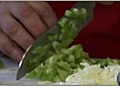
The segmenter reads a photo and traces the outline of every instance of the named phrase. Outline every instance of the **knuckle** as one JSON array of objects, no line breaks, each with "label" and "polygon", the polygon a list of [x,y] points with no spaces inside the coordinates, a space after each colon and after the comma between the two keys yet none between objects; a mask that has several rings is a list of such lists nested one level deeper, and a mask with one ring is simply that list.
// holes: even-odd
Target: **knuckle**
[{"label": "knuckle", "polygon": [[5,29],[6,34],[7,34],[11,37],[17,34],[18,24],[16,23],[7,23]]},{"label": "knuckle", "polygon": [[46,7],[40,11],[42,13],[40,13],[42,17],[49,17],[52,13],[53,15],[53,12],[51,8],[47,7]]},{"label": "knuckle", "polygon": [[3,45],[3,51],[8,55],[12,53],[13,49],[13,45],[10,43],[8,43],[4,42]]},{"label": "knuckle", "polygon": [[24,18],[28,17],[31,13],[32,11],[30,7],[31,6],[26,5],[28,4],[22,4],[24,5],[20,5],[22,6],[18,8],[17,12],[20,17]]},{"label": "knuckle", "polygon": [[5,54],[15,60],[19,61],[21,58],[23,54],[23,52],[19,51],[15,44],[13,43],[8,42],[4,42],[2,43],[3,47],[3,50],[2,50],[4,54]]}]

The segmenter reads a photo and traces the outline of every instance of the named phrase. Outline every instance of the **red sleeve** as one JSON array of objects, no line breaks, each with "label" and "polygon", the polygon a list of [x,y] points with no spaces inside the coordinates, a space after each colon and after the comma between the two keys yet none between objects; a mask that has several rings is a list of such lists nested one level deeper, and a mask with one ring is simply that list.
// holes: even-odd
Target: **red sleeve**
[{"label": "red sleeve", "polygon": [[77,2],[73,1],[59,1],[61,2],[57,1],[48,1],[48,2],[55,12],[58,18],[62,17],[64,14],[65,10],[69,9]]},{"label": "red sleeve", "polygon": [[[94,20],[87,25],[79,34],[79,35],[75,40],[73,43],[74,44],[78,44],[78,43],[83,45],[83,48],[85,52],[88,52],[91,58],[108,58],[106,57],[115,58],[120,58],[120,2],[114,2],[114,4],[109,6],[105,6],[98,3],[95,7],[94,12]],[[71,1],[67,2],[50,2],[51,7],[52,6],[56,13],[58,17],[59,18],[63,15],[65,10],[70,8],[71,7],[76,3],[74,2],[70,2]]]},{"label": "red sleeve", "polygon": [[115,58],[120,58],[120,2],[115,2],[114,4],[109,6],[105,6],[100,4],[97,4],[94,11],[94,20],[83,29],[82,32],[80,32],[78,37],[75,39],[74,44],[80,43],[82,44],[85,51],[89,53],[90,57],[95,58],[108,58],[106,57]]}]

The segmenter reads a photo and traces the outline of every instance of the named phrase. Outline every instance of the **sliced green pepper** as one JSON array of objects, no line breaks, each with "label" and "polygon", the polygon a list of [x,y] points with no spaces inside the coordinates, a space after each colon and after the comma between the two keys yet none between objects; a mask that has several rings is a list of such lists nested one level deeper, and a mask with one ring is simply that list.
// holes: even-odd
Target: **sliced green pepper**
[{"label": "sliced green pepper", "polygon": [[55,56],[57,55],[54,55],[50,57],[46,60],[45,59],[45,64],[47,64],[51,66],[54,66],[52,65],[57,64],[58,60],[59,59]]},{"label": "sliced green pepper", "polygon": [[61,19],[58,23],[58,25],[62,28],[63,28],[67,25],[69,21],[68,18],[65,17]]},{"label": "sliced green pepper", "polygon": [[64,69],[70,72],[72,72],[72,69],[68,63],[63,61],[59,61],[58,64],[60,66]]},{"label": "sliced green pepper", "polygon": [[50,34],[48,34],[46,35],[49,40],[52,41],[56,41],[57,39],[57,35],[52,33]]},{"label": "sliced green pepper", "polygon": [[66,77],[70,75],[71,73],[72,75],[72,73],[65,70],[64,70],[57,68],[57,71],[59,76],[61,80],[61,81],[65,81]]}]

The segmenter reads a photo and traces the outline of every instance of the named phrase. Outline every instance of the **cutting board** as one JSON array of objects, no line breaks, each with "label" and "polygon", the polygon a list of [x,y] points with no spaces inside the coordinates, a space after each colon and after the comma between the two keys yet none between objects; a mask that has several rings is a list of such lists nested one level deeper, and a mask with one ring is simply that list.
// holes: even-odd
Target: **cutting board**
[{"label": "cutting board", "polygon": [[30,79],[23,77],[22,79],[18,80],[16,80],[16,75],[18,68],[18,63],[15,62],[11,59],[7,57],[1,57],[1,59],[3,63],[4,67],[0,69],[0,83],[1,87],[3,85],[11,86],[12,84],[14,86],[15,85],[19,86],[17,85],[24,85],[22,86],[31,85],[29,86],[34,85],[49,85],[52,83],[48,82],[43,81],[45,82],[38,80],[34,79]]}]

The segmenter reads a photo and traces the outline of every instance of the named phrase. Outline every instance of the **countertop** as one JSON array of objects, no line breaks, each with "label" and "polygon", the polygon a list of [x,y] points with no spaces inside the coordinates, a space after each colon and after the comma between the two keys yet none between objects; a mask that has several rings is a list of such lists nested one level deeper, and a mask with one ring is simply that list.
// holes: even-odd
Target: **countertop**
[{"label": "countertop", "polygon": [[[5,85],[9,86],[10,85],[14,86],[15,85],[39,85],[37,83],[41,81],[39,81],[34,79],[30,80],[32,79],[27,79],[23,77],[22,79],[18,80],[16,80],[16,76],[18,68],[18,63],[14,62],[12,59],[5,57],[1,57],[1,59],[3,63],[4,67],[0,69],[0,84],[1,86]],[[41,85],[45,83],[41,82]]]}]

